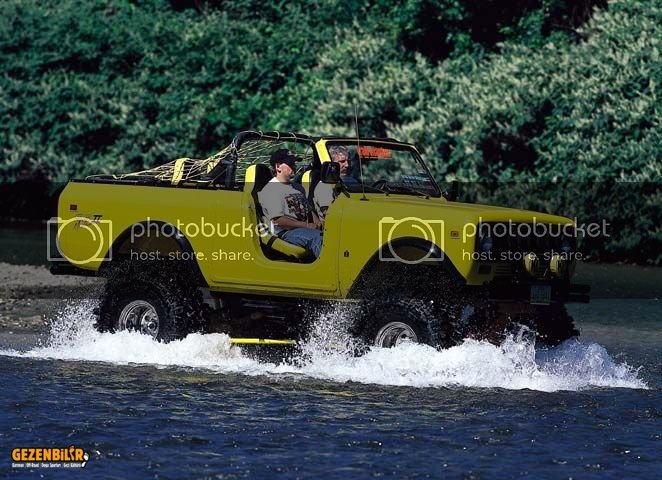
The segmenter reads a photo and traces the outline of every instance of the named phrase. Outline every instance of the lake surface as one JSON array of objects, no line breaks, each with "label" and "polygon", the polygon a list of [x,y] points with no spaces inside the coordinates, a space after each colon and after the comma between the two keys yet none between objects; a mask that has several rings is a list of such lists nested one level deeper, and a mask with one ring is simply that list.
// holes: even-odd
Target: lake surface
[{"label": "lake surface", "polygon": [[[155,478],[268,478],[403,478],[658,479],[662,470],[662,309],[660,305],[660,269],[615,265],[579,265],[577,281],[593,285],[593,303],[570,306],[582,336],[547,351],[515,338],[497,346],[471,341],[442,352],[418,344],[374,350],[359,359],[342,351],[343,338],[328,338],[336,319],[331,315],[317,319],[318,335],[287,363],[261,361],[231,345],[225,335],[196,335],[165,345],[133,333],[101,334],[92,329],[94,301],[72,301],[56,318],[50,335],[13,335],[0,331],[0,475],[13,478]],[[74,444],[90,454],[84,473],[65,469],[13,468],[9,452],[16,447],[68,447]],[[0,229],[0,262],[44,264],[45,234],[41,224]]]},{"label": "lake surface", "polygon": [[[415,344],[372,351],[359,359],[311,341],[292,364],[261,363],[230,345],[225,335],[192,335],[181,341],[163,345],[137,334],[100,334],[92,329],[91,302],[73,303],[60,315],[50,336],[40,340],[34,336],[0,336],[0,446],[5,455],[2,471],[13,474],[8,451],[17,446],[80,446],[91,454],[85,469],[86,478],[439,478],[659,478],[662,446],[662,379],[660,309],[657,300],[604,300],[575,309],[583,336],[546,352],[515,338],[498,347],[471,341],[443,352]],[[333,322],[332,316],[318,319],[321,333]],[[31,476],[46,473],[36,467]]]}]

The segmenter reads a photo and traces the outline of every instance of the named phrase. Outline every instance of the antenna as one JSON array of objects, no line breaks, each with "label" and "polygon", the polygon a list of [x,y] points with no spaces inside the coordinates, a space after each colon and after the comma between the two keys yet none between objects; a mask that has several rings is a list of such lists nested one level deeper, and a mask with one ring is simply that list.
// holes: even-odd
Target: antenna
[{"label": "antenna", "polygon": [[360,150],[360,141],[358,123],[358,104],[355,104],[355,124],[357,147],[357,157],[359,164],[362,189],[362,195],[361,201],[367,201],[368,199],[365,194],[365,185],[363,175],[363,167],[361,159]]}]

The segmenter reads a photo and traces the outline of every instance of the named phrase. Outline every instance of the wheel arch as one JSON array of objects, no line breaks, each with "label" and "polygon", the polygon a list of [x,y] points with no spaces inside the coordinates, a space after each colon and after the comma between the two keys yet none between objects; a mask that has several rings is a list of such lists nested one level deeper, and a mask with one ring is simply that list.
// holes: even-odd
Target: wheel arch
[{"label": "wheel arch", "polygon": [[105,276],[113,262],[128,260],[154,260],[157,254],[166,256],[175,252],[186,254],[182,261],[190,270],[198,286],[209,287],[197,261],[194,249],[186,236],[171,223],[157,220],[147,220],[133,224],[117,236],[106,255],[106,259],[99,269],[99,276]]},{"label": "wheel arch", "polygon": [[[370,283],[371,277],[378,276],[387,272],[403,280],[399,274],[414,276],[423,272],[439,272],[434,268],[439,268],[454,282],[458,285],[464,285],[466,281],[449,258],[438,245],[431,241],[415,237],[400,237],[400,238],[384,243],[371,257],[365,264],[349,289],[348,296],[353,297],[360,296],[362,288]],[[403,261],[398,259],[403,252],[418,252],[426,258],[419,261]]]}]

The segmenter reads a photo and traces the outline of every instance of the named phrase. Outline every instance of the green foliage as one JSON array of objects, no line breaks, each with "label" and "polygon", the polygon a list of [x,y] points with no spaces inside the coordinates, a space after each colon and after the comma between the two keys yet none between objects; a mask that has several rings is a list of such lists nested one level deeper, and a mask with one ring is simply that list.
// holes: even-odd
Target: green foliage
[{"label": "green foliage", "polygon": [[512,2],[453,0],[319,0],[313,3],[202,0],[90,1],[8,0],[0,4],[0,176],[6,181],[36,177],[56,182],[93,173],[130,171],[153,166],[180,156],[204,157],[222,148],[242,129],[277,129],[319,133],[354,133],[354,106],[358,104],[361,135],[388,135],[418,144],[439,181],[465,180],[464,195],[467,200],[524,207],[576,216],[581,223],[604,217],[614,226],[614,233],[603,243],[587,243],[587,249],[600,258],[660,262],[660,126],[658,82],[662,76],[657,28],[662,17],[658,1],[604,0],[516,0]]}]

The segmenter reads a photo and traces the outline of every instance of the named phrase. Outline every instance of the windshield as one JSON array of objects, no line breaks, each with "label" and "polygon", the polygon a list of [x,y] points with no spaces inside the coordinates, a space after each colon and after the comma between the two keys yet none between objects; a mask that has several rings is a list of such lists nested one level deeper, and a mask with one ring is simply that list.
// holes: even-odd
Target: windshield
[{"label": "windshield", "polygon": [[353,143],[347,142],[327,142],[327,150],[331,159],[341,164],[341,179],[349,191],[356,192],[378,192],[433,196],[438,197],[440,193],[432,177],[415,150],[409,146],[392,145],[374,142],[362,141],[358,147],[355,141]]}]

